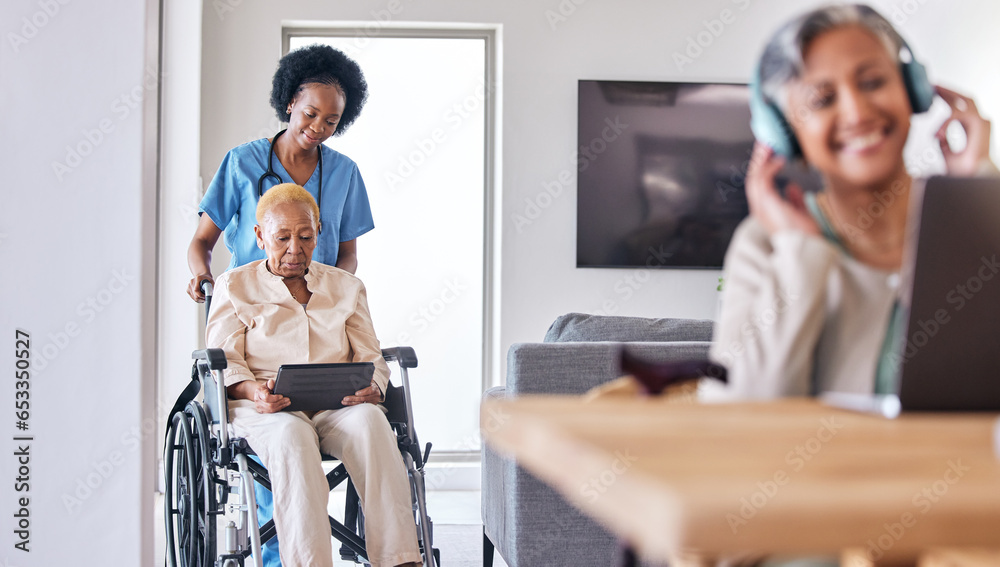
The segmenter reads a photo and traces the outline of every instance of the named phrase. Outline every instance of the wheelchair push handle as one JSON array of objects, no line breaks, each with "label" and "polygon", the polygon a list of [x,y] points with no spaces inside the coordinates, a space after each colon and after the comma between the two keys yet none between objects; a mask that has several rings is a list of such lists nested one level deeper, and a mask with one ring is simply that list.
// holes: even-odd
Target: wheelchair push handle
[{"label": "wheelchair push handle", "polygon": [[214,285],[212,281],[204,277],[199,283],[199,288],[205,296],[205,313],[207,318],[210,309],[211,301],[214,289]]}]

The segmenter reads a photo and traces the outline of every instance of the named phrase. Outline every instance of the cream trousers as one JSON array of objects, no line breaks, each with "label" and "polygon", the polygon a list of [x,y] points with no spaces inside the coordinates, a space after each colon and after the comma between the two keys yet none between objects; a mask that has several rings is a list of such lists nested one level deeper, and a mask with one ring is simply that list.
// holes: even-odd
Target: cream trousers
[{"label": "cream trousers", "polygon": [[366,545],[372,567],[392,566],[420,561],[407,474],[394,435],[381,408],[372,404],[364,404],[320,412],[311,418],[300,412],[257,413],[251,400],[229,400],[230,418],[236,435],[245,438],[269,471],[274,499],[274,519],[280,544],[280,556],[283,567],[333,567],[333,554],[327,509],[329,490],[321,463],[320,451],[342,460],[357,489],[365,515]]}]

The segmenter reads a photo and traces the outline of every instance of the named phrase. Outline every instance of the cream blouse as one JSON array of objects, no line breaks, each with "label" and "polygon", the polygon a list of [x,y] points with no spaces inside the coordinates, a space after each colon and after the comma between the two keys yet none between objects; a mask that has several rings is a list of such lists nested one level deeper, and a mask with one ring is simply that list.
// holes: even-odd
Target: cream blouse
[{"label": "cream blouse", "polygon": [[305,280],[312,295],[305,310],[293,297],[279,276],[273,275],[266,268],[262,259],[224,273],[218,278],[206,328],[206,347],[224,349],[228,364],[224,372],[226,386],[247,380],[266,381],[275,377],[281,364],[372,362],[376,365],[374,379],[384,395],[389,379],[389,370],[381,354],[380,344],[375,334],[367,302],[365,288],[360,279],[343,270],[316,262],[311,263]]}]

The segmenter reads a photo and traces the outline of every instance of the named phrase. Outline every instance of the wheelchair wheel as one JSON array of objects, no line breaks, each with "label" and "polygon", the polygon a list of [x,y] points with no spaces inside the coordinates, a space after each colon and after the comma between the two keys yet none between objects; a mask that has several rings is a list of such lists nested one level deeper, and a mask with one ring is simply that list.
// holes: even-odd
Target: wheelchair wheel
[{"label": "wheelchair wheel", "polygon": [[167,542],[166,549],[168,564],[172,567],[208,567],[215,564],[216,542],[217,486],[215,468],[209,449],[209,431],[204,412],[198,403],[190,402],[184,411],[176,413],[169,426],[164,462],[165,478],[164,511]]}]

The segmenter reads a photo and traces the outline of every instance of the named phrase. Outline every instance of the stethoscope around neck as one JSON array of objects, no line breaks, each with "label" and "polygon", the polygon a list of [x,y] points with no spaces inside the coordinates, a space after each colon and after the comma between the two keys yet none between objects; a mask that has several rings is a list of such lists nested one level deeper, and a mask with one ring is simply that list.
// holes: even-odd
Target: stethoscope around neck
[{"label": "stethoscope around neck", "polygon": [[[258,178],[257,187],[258,200],[263,196],[265,179],[272,178],[279,184],[284,182],[280,176],[273,170],[274,147],[279,137],[285,133],[288,129],[284,129],[275,134],[270,143],[267,164],[267,170]],[[318,152],[318,169],[319,177],[318,182],[317,207],[321,212],[323,175],[323,169],[322,146],[317,147]],[[320,221],[319,231],[320,235],[322,231],[322,224]]]}]

